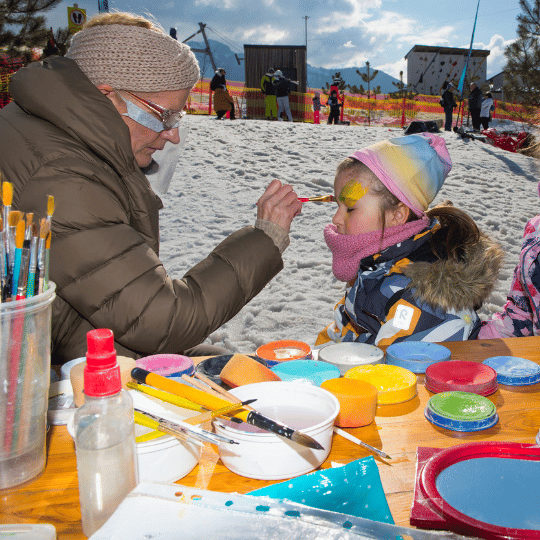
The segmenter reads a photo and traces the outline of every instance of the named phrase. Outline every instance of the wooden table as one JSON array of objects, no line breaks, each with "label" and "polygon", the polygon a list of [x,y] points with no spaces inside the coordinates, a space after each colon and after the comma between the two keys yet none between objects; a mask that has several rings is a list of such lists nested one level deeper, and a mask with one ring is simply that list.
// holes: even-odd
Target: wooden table
[{"label": "wooden table", "polygon": [[[376,457],[383,487],[396,524],[408,527],[414,487],[417,446],[446,448],[466,442],[479,441],[508,441],[533,444],[540,427],[540,384],[524,387],[501,386],[489,399],[497,406],[499,423],[488,430],[471,433],[452,432],[432,425],[424,417],[424,409],[431,395],[423,386],[423,375],[419,375],[418,397],[403,404],[379,407],[375,422],[366,427],[347,430],[371,445],[382,449],[394,459],[387,461]],[[59,540],[75,540],[84,539],[81,528],[77,473],[73,442],[65,426],[52,426],[48,438],[48,457],[46,469],[42,475],[26,485],[14,490],[0,492],[0,523],[49,523],[55,526]],[[183,485],[216,491],[245,493],[274,482],[248,479],[232,473],[222,465],[212,447],[208,445],[198,466],[178,483]],[[524,357],[540,364],[540,337],[444,343],[452,352],[452,360],[471,360],[480,362],[492,356],[507,355]],[[371,455],[368,451],[338,436],[334,436],[331,453],[321,468],[331,467],[331,462],[345,463]]]}]

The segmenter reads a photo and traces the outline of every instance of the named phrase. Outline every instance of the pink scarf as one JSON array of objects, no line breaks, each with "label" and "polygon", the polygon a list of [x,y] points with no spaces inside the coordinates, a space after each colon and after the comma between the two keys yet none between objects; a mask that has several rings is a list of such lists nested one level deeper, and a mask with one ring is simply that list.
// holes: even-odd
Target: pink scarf
[{"label": "pink scarf", "polygon": [[430,222],[426,217],[401,225],[385,229],[381,245],[381,231],[377,231],[355,235],[345,235],[338,233],[335,225],[329,223],[324,230],[325,240],[333,256],[332,269],[335,277],[340,281],[347,282],[356,278],[361,260],[366,257],[372,255],[401,242],[417,234],[426,228]]}]

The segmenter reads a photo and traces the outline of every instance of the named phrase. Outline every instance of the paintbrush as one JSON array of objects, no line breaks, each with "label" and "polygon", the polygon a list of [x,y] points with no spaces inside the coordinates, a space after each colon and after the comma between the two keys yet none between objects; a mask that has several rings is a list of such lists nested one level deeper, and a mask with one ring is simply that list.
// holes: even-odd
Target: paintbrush
[{"label": "paintbrush", "polygon": [[203,407],[193,402],[171,393],[160,390],[147,385],[137,383],[137,382],[128,381],[126,385],[129,388],[140,392],[157,398],[165,402],[184,408],[197,411],[202,411]]},{"label": "paintbrush", "polygon": [[33,222],[32,227],[32,234],[30,248],[30,254],[28,275],[27,288],[26,293],[27,297],[33,297],[35,293],[35,277],[37,266],[37,260],[38,240],[39,230],[37,224]]},{"label": "paintbrush", "polygon": [[[211,410],[215,410],[233,403],[229,400],[219,398],[211,394],[164,377],[140,368],[135,368],[131,371],[131,375],[134,380],[165,390],[195,402]],[[245,410],[233,416],[239,419],[261,429],[277,434],[304,446],[319,450],[324,449],[316,440],[309,436],[282,424],[268,418],[258,412]]]},{"label": "paintbrush", "polygon": [[195,416],[184,419],[184,422],[193,425],[200,424],[231,412],[235,411],[244,407],[256,401],[256,399],[251,399],[243,402],[237,403],[212,411],[205,412]]},{"label": "paintbrush", "polygon": [[332,428],[335,433],[356,444],[365,448],[386,459],[393,459],[389,455],[382,451],[370,445],[351,435],[347,432],[337,427]]},{"label": "paintbrush", "polygon": [[[17,295],[17,292],[19,283],[19,279],[22,263],[22,255],[25,232],[25,223],[23,219],[18,219],[16,223],[14,260],[12,278],[12,285],[11,295],[14,300]],[[11,225],[11,219],[14,212],[10,212],[10,227]]]},{"label": "paintbrush", "polygon": [[297,199],[301,202],[335,202],[335,196],[331,194],[327,194],[329,195],[314,196],[305,198],[301,197]]},{"label": "paintbrush", "polygon": [[178,434],[191,437],[199,441],[219,445],[220,443],[235,444],[239,444],[238,442],[218,434],[213,433],[202,429],[197,426],[190,425],[180,420],[173,422],[148,412],[135,408],[135,420],[144,421],[141,416],[146,417],[153,422],[147,422],[146,426],[176,436]]},{"label": "paintbrush", "polygon": [[207,385],[203,384],[193,377],[190,377],[184,374],[180,377],[188,383],[201,390],[208,393],[220,398],[222,394],[215,391]]}]

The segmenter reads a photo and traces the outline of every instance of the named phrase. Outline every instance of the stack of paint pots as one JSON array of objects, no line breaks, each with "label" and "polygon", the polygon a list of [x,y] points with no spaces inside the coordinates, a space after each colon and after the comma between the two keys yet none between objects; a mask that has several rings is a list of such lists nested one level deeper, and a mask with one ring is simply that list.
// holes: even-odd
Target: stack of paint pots
[{"label": "stack of paint pots", "polygon": [[417,341],[405,341],[390,345],[386,350],[386,364],[399,366],[417,374],[424,373],[428,367],[436,363],[442,362],[450,360],[451,352],[448,348],[434,343]]},{"label": "stack of paint pots", "polygon": [[497,380],[497,375],[494,369],[485,364],[469,361],[445,361],[428,366],[425,373],[425,385],[426,389],[433,393],[437,393],[453,391],[469,392],[484,396],[490,395],[496,391],[498,387]]},{"label": "stack of paint pots", "polygon": [[540,382],[540,366],[532,361],[520,357],[504,356],[499,356],[486,359],[483,363],[485,366],[489,366],[495,370],[499,384],[514,386],[523,386],[532,385]]}]

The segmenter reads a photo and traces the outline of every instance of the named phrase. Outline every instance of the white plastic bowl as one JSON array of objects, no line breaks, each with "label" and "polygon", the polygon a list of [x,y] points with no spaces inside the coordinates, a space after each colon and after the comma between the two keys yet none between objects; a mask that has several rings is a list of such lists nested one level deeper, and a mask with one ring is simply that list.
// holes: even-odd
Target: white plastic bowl
[{"label": "white plastic bowl", "polygon": [[315,450],[266,431],[263,432],[247,424],[236,424],[220,419],[214,421],[216,433],[229,437],[240,443],[239,445],[220,445],[219,450],[220,458],[226,467],[233,472],[245,477],[266,480],[274,480],[290,478],[312,471],[322,464],[329,454],[331,447],[334,421],[339,412],[339,402],[332,393],[318,387],[291,382],[279,381],[245,385],[232,389],[231,393],[243,400],[257,398],[252,407],[266,416],[310,436],[323,446],[323,450]]},{"label": "white plastic bowl", "polygon": [[343,342],[326,346],[318,351],[318,359],[331,364],[339,368],[341,375],[344,375],[351,368],[363,365],[379,364],[384,362],[384,352],[379,348],[373,345],[354,342]]},{"label": "white plastic bowl", "polygon": [[[183,441],[168,435],[136,444],[137,450],[139,477],[139,481],[159,482],[172,483],[186,476],[198,463],[201,453],[201,447],[193,442]],[[136,407],[142,407],[147,411],[171,420],[182,419],[199,413],[178,408],[163,402],[157,402],[136,391],[130,391]],[[153,430],[135,424],[135,437]],[[68,431],[73,438],[74,436],[73,414],[67,424]],[[173,408],[182,413],[171,412]]]}]

